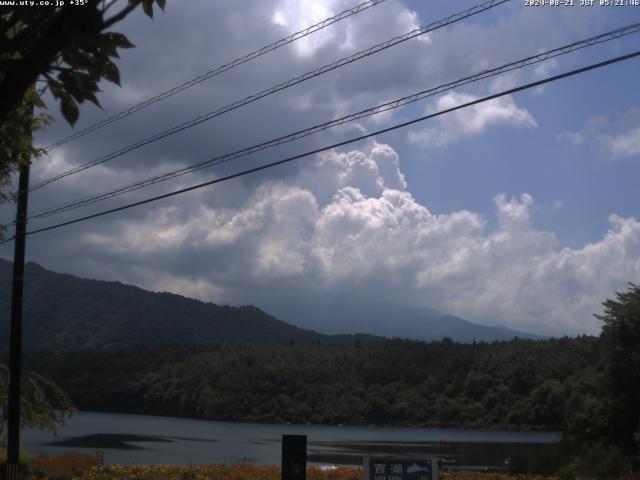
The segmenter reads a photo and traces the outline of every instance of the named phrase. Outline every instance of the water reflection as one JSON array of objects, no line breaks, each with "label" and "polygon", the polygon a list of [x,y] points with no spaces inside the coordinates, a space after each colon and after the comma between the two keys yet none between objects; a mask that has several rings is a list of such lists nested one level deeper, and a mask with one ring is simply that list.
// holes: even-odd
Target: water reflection
[{"label": "water reflection", "polygon": [[180,418],[83,412],[71,418],[67,426],[60,429],[57,438],[40,431],[24,431],[23,444],[31,454],[58,454],[70,451],[79,451],[94,455],[97,450],[105,452],[105,464],[172,464],[176,465],[249,462],[261,465],[280,465],[281,435],[286,434],[303,434],[308,436],[308,459],[310,464],[351,465],[362,465],[363,457],[401,457],[418,459],[428,457],[443,458],[443,470],[475,469],[496,471],[537,472],[552,471],[560,455],[558,444],[559,436],[556,432],[523,432],[440,429],[331,426],[309,425],[281,425],[216,422]]}]

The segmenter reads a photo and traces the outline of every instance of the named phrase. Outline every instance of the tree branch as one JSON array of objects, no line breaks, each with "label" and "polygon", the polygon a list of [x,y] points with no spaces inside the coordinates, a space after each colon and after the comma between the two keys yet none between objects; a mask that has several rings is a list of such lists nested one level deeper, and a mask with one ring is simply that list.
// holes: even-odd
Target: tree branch
[{"label": "tree branch", "polygon": [[[47,72],[59,53],[68,45],[70,41],[77,33],[78,25],[87,25],[91,19],[91,14],[95,14],[94,9],[84,8],[65,8],[59,10],[52,21],[46,23],[44,29],[37,38],[22,55],[20,59],[14,59],[11,66],[5,70],[5,74],[0,83],[0,124],[6,119],[8,114],[20,104],[28,88],[33,85],[39,76]],[[93,0],[94,4],[100,0]]]},{"label": "tree branch", "polygon": [[118,0],[112,0],[104,7],[103,8],[103,12],[105,12],[111,8]]},{"label": "tree branch", "polygon": [[113,16],[107,20],[104,21],[104,29],[108,28],[114,24],[122,20],[142,2],[142,0],[133,0],[128,6],[124,8],[118,13]]}]

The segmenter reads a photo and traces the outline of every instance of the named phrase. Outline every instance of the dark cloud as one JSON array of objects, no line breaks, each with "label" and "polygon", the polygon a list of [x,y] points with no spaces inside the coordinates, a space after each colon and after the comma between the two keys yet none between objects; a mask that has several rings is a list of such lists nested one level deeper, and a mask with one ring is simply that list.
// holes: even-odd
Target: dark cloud
[{"label": "dark cloud", "polygon": [[[477,213],[463,211],[437,216],[416,201],[403,182],[397,148],[369,140],[320,156],[84,223],[29,237],[29,257],[51,268],[93,278],[115,279],[158,290],[168,290],[223,303],[262,303],[309,299],[374,295],[381,300],[427,305],[475,318],[485,318],[536,331],[563,332],[594,331],[589,310],[628,277],[605,268],[600,275],[562,295],[564,282],[581,276],[580,262],[598,267],[606,259],[614,261],[637,251],[640,226],[632,219],[614,219],[611,232],[591,249],[561,250],[550,233],[538,230],[527,220],[531,197],[495,200],[501,224],[492,232],[484,231],[486,220]],[[563,20],[546,9],[526,11],[507,7],[410,42],[277,94],[32,193],[31,212],[217,156],[386,101],[531,53],[532,37],[537,49],[547,48],[591,28],[588,12],[577,16],[571,29],[556,28]],[[319,20],[311,9],[297,11],[288,0],[250,2],[198,0],[187,3],[168,2],[166,14],[157,14],[153,22],[138,12],[121,25],[137,48],[123,53],[120,64],[124,87],[105,85],[101,97],[105,112],[89,106],[82,109],[79,129],[292,32],[298,27]],[[420,18],[396,0],[390,1],[314,36],[225,73],[110,126],[57,149],[32,170],[36,182],[350,54],[385,39],[439,18]],[[402,111],[330,131],[209,170],[198,172],[116,199],[31,224],[35,228],[159,194],[351,137],[408,115]],[[37,137],[43,146],[71,132],[58,117],[55,126]],[[334,13],[353,5],[353,1],[313,2]],[[553,299],[546,308],[520,290],[531,281],[533,293]],[[566,298],[578,298],[574,309],[567,309]],[[522,115],[531,115],[512,102],[509,107]],[[638,274],[638,265],[628,265],[627,275]],[[487,83],[470,89],[476,92],[493,88]],[[9,257],[10,247],[5,245],[0,252]],[[576,315],[585,323],[569,324]],[[2,209],[3,218],[10,218],[10,209]],[[509,117],[502,124],[514,125]]]}]

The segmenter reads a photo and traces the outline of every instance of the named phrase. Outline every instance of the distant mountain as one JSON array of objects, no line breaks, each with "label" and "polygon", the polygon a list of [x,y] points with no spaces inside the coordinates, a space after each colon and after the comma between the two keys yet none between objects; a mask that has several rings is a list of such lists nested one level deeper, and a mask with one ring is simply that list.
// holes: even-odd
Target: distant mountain
[{"label": "distant mountain", "polygon": [[[25,289],[24,346],[25,350],[48,349],[88,349],[169,343],[206,345],[232,341],[259,344],[308,343],[335,344],[381,340],[373,335],[429,340],[439,340],[447,336],[458,342],[509,340],[516,336],[531,339],[535,336],[498,327],[483,326],[429,309],[379,303],[347,301],[320,305],[288,305],[286,312],[274,304],[273,310],[289,324],[254,306],[231,307],[212,304],[170,293],[156,293],[113,281],[88,280],[71,275],[52,272],[35,263],[28,262],[25,267]],[[8,346],[9,315],[12,263],[0,258],[0,340],[0,351],[6,351]]]},{"label": "distant mountain", "polygon": [[389,337],[396,337],[430,341],[449,337],[458,342],[510,340],[517,336],[524,339],[542,339],[546,337],[515,330],[500,326],[487,326],[474,323],[452,315],[448,315],[431,308],[409,306],[371,300],[349,298],[329,303],[308,303],[266,304],[262,306],[285,321],[294,323],[303,328],[309,328],[331,334],[345,334],[357,332],[367,332],[368,334]]},{"label": "distant mountain", "polygon": [[[328,336],[285,323],[253,306],[220,306],[169,293],[155,293],[118,282],[90,280],[50,271],[29,261],[25,266],[24,325],[24,348],[28,350],[48,349],[52,350],[116,347],[165,343],[198,344],[212,344],[231,341],[268,344],[301,343],[350,343],[356,340],[367,341],[372,339],[365,335]],[[0,340],[0,352],[8,349],[8,340],[12,263],[0,258]]]}]

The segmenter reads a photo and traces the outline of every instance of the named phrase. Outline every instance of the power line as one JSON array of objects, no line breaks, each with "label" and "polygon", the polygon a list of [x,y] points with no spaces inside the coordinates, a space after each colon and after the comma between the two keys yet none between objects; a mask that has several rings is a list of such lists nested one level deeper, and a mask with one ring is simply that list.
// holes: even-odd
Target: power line
[{"label": "power line", "polygon": [[[583,67],[513,88],[468,102],[383,129],[320,148],[273,162],[241,171],[230,175],[143,200],[82,217],[41,228],[27,232],[27,236],[59,228],[139,206],[177,195],[267,169],[359,141],[427,120],[438,116],[485,102],[507,95],[515,93],[612,64],[640,56],[640,50]],[[14,238],[10,238],[0,243],[6,243]]]},{"label": "power line", "polygon": [[400,36],[395,37],[332,63],[289,80],[230,104],[159,133],[92,161],[37,183],[30,188],[31,191],[41,188],[53,182],[121,156],[141,147],[192,127],[253,102],[305,81],[354,62],[384,50],[413,38],[462,20],[512,0],[491,0],[466,10],[452,15],[446,18],[409,32]]},{"label": "power line", "polygon": [[174,87],[144,101],[128,109],[115,114],[69,136],[62,138],[46,147],[45,150],[50,151],[57,147],[77,139],[114,122],[131,115],[153,104],[173,96],[204,81],[222,73],[296,41],[342,20],[357,14],[381,3],[387,0],[368,0],[354,7],[345,10],[333,16],[254,51],[196,77],[178,86]]},{"label": "power line", "polygon": [[355,113],[264,142],[193,165],[168,172],[152,177],[96,195],[66,203],[32,214],[29,219],[43,218],[59,214],[137,190],[154,184],[217,165],[260,151],[317,133],[327,129],[386,111],[401,107],[467,84],[521,68],[582,49],[631,34],[640,32],[640,23],[636,23],[534,55],[487,70],[426,90],[407,96]]}]

